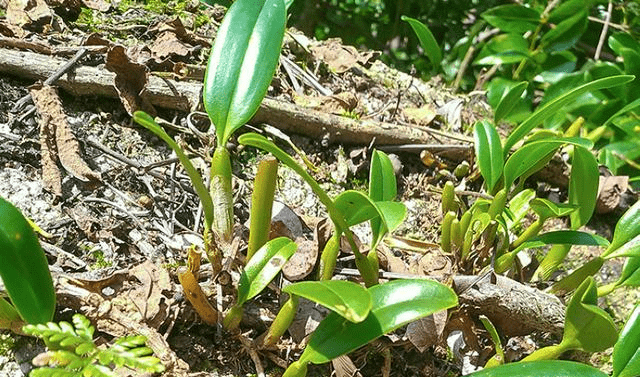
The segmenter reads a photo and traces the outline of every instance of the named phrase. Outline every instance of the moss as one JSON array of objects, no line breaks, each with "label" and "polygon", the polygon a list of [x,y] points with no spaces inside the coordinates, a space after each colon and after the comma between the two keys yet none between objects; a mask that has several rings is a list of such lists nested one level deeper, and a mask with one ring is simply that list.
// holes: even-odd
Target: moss
[{"label": "moss", "polygon": [[95,261],[90,266],[91,270],[104,268],[112,266],[111,262],[105,259],[104,254],[101,250],[95,250],[92,252],[92,256]]},{"label": "moss", "polygon": [[12,335],[7,333],[8,334],[0,334],[0,356],[7,356],[10,351],[14,348],[16,342]]}]

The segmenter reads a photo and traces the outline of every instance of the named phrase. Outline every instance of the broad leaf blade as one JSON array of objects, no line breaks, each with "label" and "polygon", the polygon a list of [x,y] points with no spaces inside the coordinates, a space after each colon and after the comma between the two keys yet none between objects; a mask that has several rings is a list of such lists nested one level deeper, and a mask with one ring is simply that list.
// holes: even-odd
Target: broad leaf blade
[{"label": "broad leaf blade", "polygon": [[564,144],[569,144],[581,146],[588,148],[592,147],[593,143],[586,139],[577,137],[564,138],[558,137],[558,138],[538,140],[526,144],[513,153],[506,162],[504,167],[505,187],[509,188],[516,179],[530,172],[531,166],[536,164],[540,160],[544,158]]},{"label": "broad leaf blade", "polygon": [[599,178],[599,170],[597,161],[594,155],[586,148],[575,146],[573,152],[573,156],[569,186],[569,203],[578,206],[578,210],[574,212],[570,216],[572,229],[577,229],[588,222],[594,212],[598,192]]},{"label": "broad leaf blade", "polygon": [[297,245],[292,241],[285,237],[278,237],[268,242],[257,251],[246,265],[238,284],[238,305],[242,305],[248,300],[254,297],[266,287],[281,270],[284,265],[297,249]]},{"label": "broad leaf blade", "polygon": [[624,75],[605,77],[583,85],[582,85],[559,97],[548,103],[537,110],[510,134],[505,142],[503,147],[505,155],[509,152],[511,148],[519,141],[523,139],[532,129],[541,124],[548,118],[552,116],[564,106],[587,92],[607,88],[613,87],[627,83],[633,80],[634,76]]},{"label": "broad leaf blade", "polygon": [[529,83],[525,81],[519,83],[509,90],[500,101],[495,109],[494,120],[496,124],[501,120],[507,117],[518,103],[522,100],[521,98]]},{"label": "broad leaf blade", "polygon": [[539,216],[546,219],[549,218],[554,218],[566,216],[575,211],[576,207],[570,204],[555,203],[547,199],[539,198],[531,200],[530,205],[533,211]]},{"label": "broad leaf blade", "polygon": [[541,46],[545,51],[549,52],[566,50],[573,46],[580,38],[586,29],[588,22],[586,7],[581,11],[564,20],[558,24],[555,28],[544,34],[540,42]]},{"label": "broad leaf blade", "polygon": [[434,67],[440,67],[442,56],[442,52],[429,28],[421,22],[415,19],[402,15],[401,19],[409,23],[416,34],[424,51]]},{"label": "broad leaf blade", "polygon": [[51,321],[54,315],[56,299],[53,284],[46,257],[31,226],[16,207],[0,196],[0,276],[13,305],[22,318],[27,322],[33,324],[45,323]]},{"label": "broad leaf blade", "polygon": [[405,218],[407,213],[407,207],[402,203],[398,202],[386,201],[383,202],[376,202],[375,204],[382,215],[387,225],[389,233],[393,231],[398,228],[397,227],[401,225]]},{"label": "broad leaf blade", "polygon": [[608,249],[601,256],[605,257],[633,239],[640,234],[640,201],[638,201],[625,212],[616,225],[612,242]]},{"label": "broad leaf blade", "polygon": [[562,343],[567,342],[573,346],[588,352],[600,352],[614,345],[618,336],[617,330],[610,316],[602,309],[597,306],[597,290],[596,285],[592,277],[588,277],[575,291],[567,307],[565,321],[565,326]]},{"label": "broad leaf blade", "polygon": [[490,122],[484,121],[476,122],[474,127],[475,149],[478,166],[486,183],[488,192],[493,192],[493,189],[501,177],[504,163],[500,137],[495,128]]},{"label": "broad leaf blade", "polygon": [[337,314],[332,313],[323,320],[313,334],[300,360],[303,363],[321,364],[354,350],[381,336],[406,324],[441,310],[457,305],[457,298],[454,292],[448,287],[434,281],[422,280],[398,280],[368,288],[372,297],[373,306],[369,315],[362,323],[351,323]]},{"label": "broad leaf blade", "polygon": [[587,365],[571,361],[549,360],[526,362],[517,362],[486,369],[470,374],[470,377],[568,377],[607,377],[607,375],[597,369]]},{"label": "broad leaf blade", "polygon": [[348,225],[351,226],[376,218],[380,218],[381,215],[372,200],[366,195],[361,192],[353,190],[346,190],[335,198],[334,203],[335,207],[342,213]]},{"label": "broad leaf blade", "polygon": [[574,230],[560,230],[558,231],[553,231],[541,234],[532,238],[524,244],[527,247],[538,247],[546,245],[555,244],[580,245],[595,246],[607,247],[610,243],[604,238],[598,235]]},{"label": "broad leaf blade", "polygon": [[619,338],[614,347],[613,354],[613,377],[631,377],[640,375],[640,305],[637,305],[620,333]]},{"label": "broad leaf blade", "polygon": [[215,127],[219,145],[224,145],[235,130],[245,124],[256,112],[269,86],[278,63],[285,28],[286,16],[285,3],[281,0],[237,0],[230,7],[219,29],[214,43],[206,70],[203,95],[205,108]]},{"label": "broad leaf blade", "polygon": [[491,25],[498,28],[503,32],[520,33],[524,33],[535,29],[540,20],[540,16],[539,12],[531,8],[516,4],[509,4],[495,7],[488,10],[481,14],[481,17]]},{"label": "broad leaf blade", "polygon": [[345,318],[350,321],[355,323],[363,321],[368,315],[372,305],[371,295],[367,289],[353,282],[336,280],[326,280],[322,281],[309,281],[294,283],[283,288],[283,292],[299,296],[320,304]]},{"label": "broad leaf blade", "polygon": [[392,163],[388,156],[383,152],[376,150],[375,149],[372,155],[369,179],[369,196],[373,202],[394,200],[397,195],[397,184],[395,174]]}]

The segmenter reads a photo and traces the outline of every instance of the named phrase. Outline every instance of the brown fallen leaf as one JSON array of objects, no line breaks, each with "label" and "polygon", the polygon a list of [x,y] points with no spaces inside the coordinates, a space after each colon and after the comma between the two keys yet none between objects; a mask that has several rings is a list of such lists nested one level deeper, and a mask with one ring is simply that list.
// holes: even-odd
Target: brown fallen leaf
[{"label": "brown fallen leaf", "polygon": [[420,352],[424,352],[428,347],[433,346],[441,342],[443,338],[444,330],[447,324],[448,314],[447,310],[443,310],[409,324],[406,331],[405,335],[408,339]]},{"label": "brown fallen leaf", "polygon": [[174,301],[172,296],[165,295],[165,292],[173,292],[174,290],[170,277],[166,269],[159,267],[149,260],[134,267],[130,270],[130,274],[139,280],[141,284],[128,292],[128,298],[135,304],[143,319],[149,325],[154,328],[159,328],[166,321],[170,314],[171,308]]},{"label": "brown fallen leaf", "polygon": [[314,55],[325,62],[329,67],[332,70],[339,74],[347,71],[353,67],[359,65],[366,66],[381,53],[375,51],[359,52],[355,47],[343,45],[339,39],[335,38],[323,42],[320,44],[310,47],[310,49]]},{"label": "brown fallen leaf", "polygon": [[56,163],[59,162],[69,174],[82,181],[96,183],[101,181],[101,175],[90,168],[82,158],[79,144],[72,132],[65,115],[57,93],[56,89],[50,86],[35,85],[30,91],[31,96],[40,115],[42,156],[43,160],[43,179],[46,187],[57,196],[61,196],[61,174]]},{"label": "brown fallen leaf", "polygon": [[53,16],[53,12],[49,7],[44,0],[9,0],[7,4],[6,14],[6,18],[9,23],[14,25],[31,29],[50,23]]},{"label": "brown fallen leaf", "polygon": [[298,246],[297,250],[284,266],[282,271],[285,277],[289,280],[294,282],[302,280],[308,276],[313,270],[317,262],[319,253],[318,249],[317,242],[312,240],[308,240],[303,237],[299,237],[294,240]]},{"label": "brown fallen leaf", "polygon": [[110,1],[100,0],[81,0],[84,5],[84,6],[90,9],[97,10],[102,12],[106,12],[110,10],[111,8],[111,3]]},{"label": "brown fallen leaf", "polygon": [[596,212],[599,214],[604,214],[612,212],[617,208],[621,201],[621,194],[627,191],[629,178],[628,176],[599,176],[599,186],[596,205]]},{"label": "brown fallen leaf", "polygon": [[133,115],[135,111],[141,110],[146,112],[152,116],[156,116],[156,111],[147,97],[145,92],[145,88],[148,81],[148,69],[145,65],[134,62],[128,55],[124,47],[120,45],[115,45],[110,48],[107,54],[105,67],[116,74],[114,83],[120,99],[129,115]]}]

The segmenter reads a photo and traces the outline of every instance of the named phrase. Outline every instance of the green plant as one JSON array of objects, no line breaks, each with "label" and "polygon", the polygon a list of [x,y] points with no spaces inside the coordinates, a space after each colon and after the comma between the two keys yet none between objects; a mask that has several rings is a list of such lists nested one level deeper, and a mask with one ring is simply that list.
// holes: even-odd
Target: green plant
[{"label": "green plant", "polygon": [[571,348],[570,343],[574,347],[586,349],[606,349],[615,341],[612,358],[613,370],[612,377],[628,377],[637,376],[640,372],[640,304],[636,306],[616,340],[615,328],[607,314],[593,305],[595,298],[593,287],[593,281],[586,281],[572,298],[568,308],[567,326],[563,340],[564,346],[553,346],[536,351],[523,361],[494,367],[488,367],[481,371],[470,375],[474,377],[521,377],[532,376],[541,377],[576,376],[603,377],[608,375],[588,365],[575,362],[552,360],[531,360],[557,353],[563,349]]},{"label": "green plant", "polygon": [[46,324],[26,325],[23,329],[24,333],[44,339],[50,348],[43,357],[38,358],[45,366],[34,369],[29,375],[33,377],[60,376],[115,377],[114,367],[127,367],[146,372],[153,372],[158,373],[164,371],[164,367],[156,357],[150,356],[153,351],[145,345],[145,338],[141,336],[129,336],[116,339],[108,348],[98,347],[93,340],[94,328],[86,318],[76,313],[73,317],[73,325],[63,321],[58,323],[50,322]]},{"label": "green plant", "polygon": [[19,332],[23,322],[34,324],[49,322],[54,316],[56,299],[46,257],[31,226],[18,209],[0,196],[0,261],[0,277],[4,284],[11,303],[0,297],[0,328],[10,329]]},{"label": "green plant", "polygon": [[306,375],[308,363],[322,364],[365,345],[371,341],[406,324],[438,311],[446,309],[457,305],[457,297],[451,289],[437,282],[425,280],[398,280],[368,288],[372,299],[371,311],[363,321],[355,323],[335,312],[328,315],[319,325],[311,337],[300,359],[291,364],[285,372],[284,377],[300,377]]}]

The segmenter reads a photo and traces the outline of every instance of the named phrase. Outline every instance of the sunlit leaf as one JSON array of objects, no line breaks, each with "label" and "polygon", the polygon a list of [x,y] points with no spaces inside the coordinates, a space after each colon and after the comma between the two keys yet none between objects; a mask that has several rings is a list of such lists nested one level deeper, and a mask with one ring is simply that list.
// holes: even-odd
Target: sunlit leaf
[{"label": "sunlit leaf", "polygon": [[486,183],[488,192],[492,192],[502,175],[504,162],[500,137],[495,128],[490,122],[484,121],[480,121],[475,123],[474,130],[475,148],[477,163],[481,173]]},{"label": "sunlit leaf", "polygon": [[548,360],[528,362],[517,362],[485,369],[468,375],[471,377],[562,377],[607,377],[607,375],[599,370],[588,365],[570,361]]},{"label": "sunlit leaf", "polygon": [[640,305],[637,305],[627,321],[623,329],[620,333],[619,338],[614,347],[613,356],[613,377],[632,377],[640,375]]},{"label": "sunlit leaf", "polygon": [[504,32],[523,33],[534,30],[540,21],[540,13],[537,11],[531,8],[516,4],[508,4],[495,7],[488,10],[481,14],[481,17],[491,25],[498,28]]},{"label": "sunlit leaf", "polygon": [[424,51],[434,67],[439,67],[442,59],[442,52],[429,28],[421,22],[415,19],[402,15],[401,19],[409,23],[416,34]]},{"label": "sunlit leaf", "polygon": [[299,296],[320,304],[325,307],[335,312],[350,321],[355,323],[363,321],[368,315],[372,305],[371,296],[368,290],[358,284],[349,281],[331,280],[324,280],[322,281],[309,281],[294,283],[283,288],[283,292]]}]

